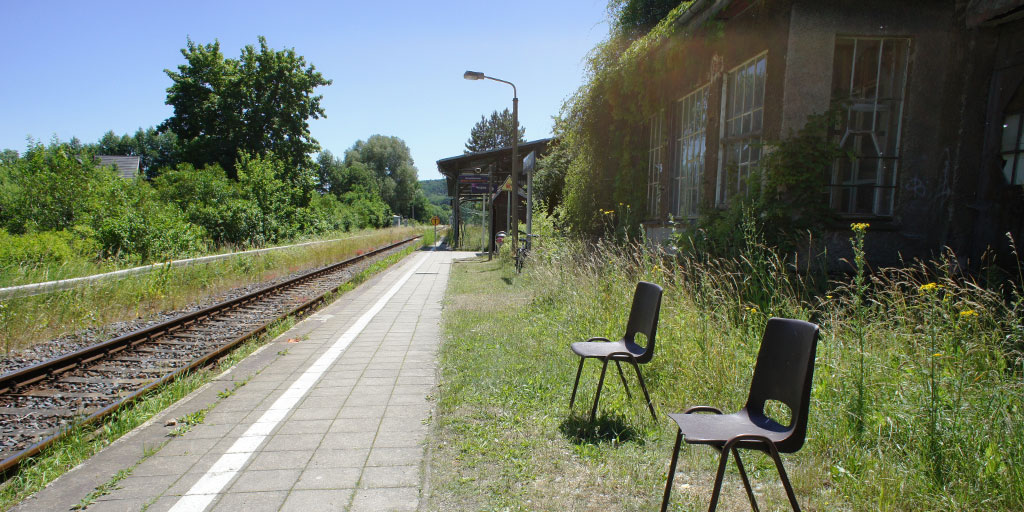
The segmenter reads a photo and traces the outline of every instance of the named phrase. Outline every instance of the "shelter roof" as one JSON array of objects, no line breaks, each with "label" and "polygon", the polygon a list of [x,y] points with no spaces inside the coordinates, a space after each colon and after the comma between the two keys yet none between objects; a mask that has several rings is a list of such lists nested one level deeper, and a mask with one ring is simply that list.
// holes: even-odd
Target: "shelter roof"
[{"label": "shelter roof", "polygon": [[[460,183],[459,175],[489,175],[493,189],[499,187],[511,173],[511,145],[502,148],[465,154],[441,159],[436,162],[438,170],[447,179],[448,195],[454,197],[458,186],[460,196],[468,195],[476,193],[472,183]],[[538,157],[545,153],[552,138],[545,138],[518,144],[519,158],[524,158],[532,151],[536,151]]]}]

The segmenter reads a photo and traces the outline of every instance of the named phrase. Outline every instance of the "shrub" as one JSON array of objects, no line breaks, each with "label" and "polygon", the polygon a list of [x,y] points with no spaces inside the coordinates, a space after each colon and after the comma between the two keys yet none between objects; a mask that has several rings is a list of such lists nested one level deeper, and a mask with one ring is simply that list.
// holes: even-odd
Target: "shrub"
[{"label": "shrub", "polygon": [[60,264],[72,259],[75,254],[73,246],[73,235],[67,231],[53,231],[20,235],[12,235],[0,227],[0,272],[19,265]]},{"label": "shrub", "polygon": [[199,253],[205,249],[205,231],[202,227],[189,223],[182,212],[174,205],[163,202],[148,184],[140,180],[116,182],[104,192],[104,208],[93,224],[101,249],[102,256],[123,258],[132,261],[150,261]]}]

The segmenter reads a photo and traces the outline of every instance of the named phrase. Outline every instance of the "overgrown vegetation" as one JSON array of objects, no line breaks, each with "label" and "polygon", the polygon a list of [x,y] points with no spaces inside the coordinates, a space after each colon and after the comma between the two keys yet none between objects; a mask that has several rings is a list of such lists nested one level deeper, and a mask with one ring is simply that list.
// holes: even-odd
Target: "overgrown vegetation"
[{"label": "overgrown vegetation", "polygon": [[[160,311],[174,310],[225,292],[233,288],[286,276],[291,273],[326,265],[423,232],[416,228],[392,228],[362,233],[327,243],[238,256],[197,265],[177,267],[165,266],[159,270],[125,279],[99,282],[90,286],[32,296],[8,299],[0,304],[0,342],[5,353],[24,348],[37,342],[84,329],[104,329],[109,323],[149,317]],[[57,267],[18,266],[5,276],[12,284],[95,273],[96,267],[87,263]]]},{"label": "overgrown vegetation", "polygon": [[[783,456],[804,510],[1018,510],[1024,507],[1024,424],[1018,420],[1024,408],[1024,335],[1021,281],[990,289],[957,272],[952,255],[908,268],[881,270],[820,288],[756,234],[763,229],[754,223],[746,232],[740,258],[669,257],[641,246],[594,245],[548,236],[541,237],[524,274],[517,276],[499,261],[456,263],[445,309],[441,388],[433,449],[434,478],[433,509],[636,510],[658,507],[676,427],[663,414],[701,403],[736,411],[743,405],[764,324],[771,315],[807,319],[821,324],[807,443],[799,453]],[[616,377],[606,379],[597,423],[588,423],[585,404],[571,414],[567,407],[577,362],[567,345],[593,335],[616,336],[623,331],[635,281],[646,280],[665,285],[656,357],[643,371],[660,417],[652,422],[636,390],[629,401]],[[702,446],[684,447],[671,509],[694,510],[706,507],[718,453]],[[788,508],[770,458],[753,453],[743,456],[764,509]],[[750,509],[737,474],[731,467],[724,489],[724,510]],[[579,397],[583,405],[593,398],[600,365],[585,368]]]},{"label": "overgrown vegetation", "polygon": [[[706,43],[706,39],[676,37],[675,22],[692,2],[681,2],[676,5],[648,32],[642,35],[633,29],[638,25],[613,22],[613,30],[608,39],[594,48],[589,56],[587,82],[564,104],[560,115],[561,139],[555,151],[565,152],[558,160],[562,167],[555,174],[564,176],[564,196],[560,219],[570,228],[579,234],[596,235],[602,231],[602,210],[616,210],[618,203],[634,205],[639,213],[646,205],[648,118],[676,99],[677,89],[668,85],[680,81],[693,61],[692,52]],[[626,16],[632,4],[654,4],[654,2],[613,2],[610,6],[613,16]],[[706,34],[712,40],[716,34]]]},{"label": "overgrown vegetation", "polygon": [[[30,139],[23,154],[8,149],[0,153],[0,262],[0,275],[22,265],[60,265],[88,261],[135,264],[183,257],[235,247],[255,247],[328,233],[390,226],[392,213],[425,221],[442,210],[430,204],[419,187],[409,150],[400,138],[377,135],[355,142],[342,161],[324,150],[315,163],[311,155],[321,147],[310,135],[308,120],[326,116],[315,89],[331,83],[293,49],[273,50],[261,36],[258,47],[245,46],[238,59],[224,58],[218,42],[202,45],[189,40],[182,53],[186,63],[166,72],[173,83],[167,90],[167,102],[175,112],[157,128],[140,129],[132,136],[107,133],[95,144],[54,140],[48,145]],[[141,179],[124,180],[98,164],[97,155],[139,156]]]}]

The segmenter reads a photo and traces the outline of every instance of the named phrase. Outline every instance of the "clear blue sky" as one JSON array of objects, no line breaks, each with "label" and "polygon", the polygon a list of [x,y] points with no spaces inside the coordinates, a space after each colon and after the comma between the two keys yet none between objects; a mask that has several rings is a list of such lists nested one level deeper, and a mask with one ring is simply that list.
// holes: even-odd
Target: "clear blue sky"
[{"label": "clear blue sky", "polygon": [[94,142],[108,130],[122,134],[159,124],[173,112],[164,102],[170,81],[163,69],[174,69],[185,61],[180,53],[188,37],[200,44],[219,39],[224,56],[237,58],[243,45],[257,43],[257,36],[264,35],[273,49],[291,47],[335,83],[319,89],[328,118],[311,121],[311,131],[322,147],[339,156],[356,141],[377,133],[401,137],[410,147],[421,179],[438,179],[435,160],[462,153],[471,127],[482,115],[511,106],[512,88],[494,81],[464,81],[462,74],[467,68],[516,83],[520,100],[520,121],[529,140],[550,136],[551,118],[582,82],[587,52],[608,33],[605,10],[608,0],[435,1],[250,2],[137,2],[4,2],[0,35],[3,69],[0,75],[0,147],[24,151],[27,135],[47,143],[53,137]]}]

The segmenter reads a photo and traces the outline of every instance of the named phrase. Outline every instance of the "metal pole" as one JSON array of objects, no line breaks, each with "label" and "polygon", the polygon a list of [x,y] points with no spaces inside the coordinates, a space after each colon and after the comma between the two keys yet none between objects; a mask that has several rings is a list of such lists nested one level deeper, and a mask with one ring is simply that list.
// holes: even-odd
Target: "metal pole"
[{"label": "metal pole", "polygon": [[456,251],[459,246],[459,230],[461,226],[461,212],[460,205],[459,180],[461,172],[456,171],[455,176],[455,196],[453,202],[453,231],[451,248]]},{"label": "metal pole", "polygon": [[[532,234],[532,221],[533,199],[533,176],[535,171],[536,163],[527,175],[527,202],[526,223],[527,235]],[[528,235],[526,242],[527,249],[532,249],[532,242],[530,237]]]},{"label": "metal pole", "polygon": [[520,164],[518,156],[518,100],[515,86],[512,85],[514,91],[513,106],[512,154],[512,169],[511,173],[512,197],[513,202],[511,219],[512,225],[513,247],[518,247],[518,212],[519,168]]},{"label": "metal pole", "polygon": [[494,231],[494,212],[492,196],[493,190],[493,168],[488,168],[488,183],[486,195],[488,202],[488,206],[487,210],[490,221],[488,224],[488,262],[492,259],[494,251],[494,240],[495,236]]}]

